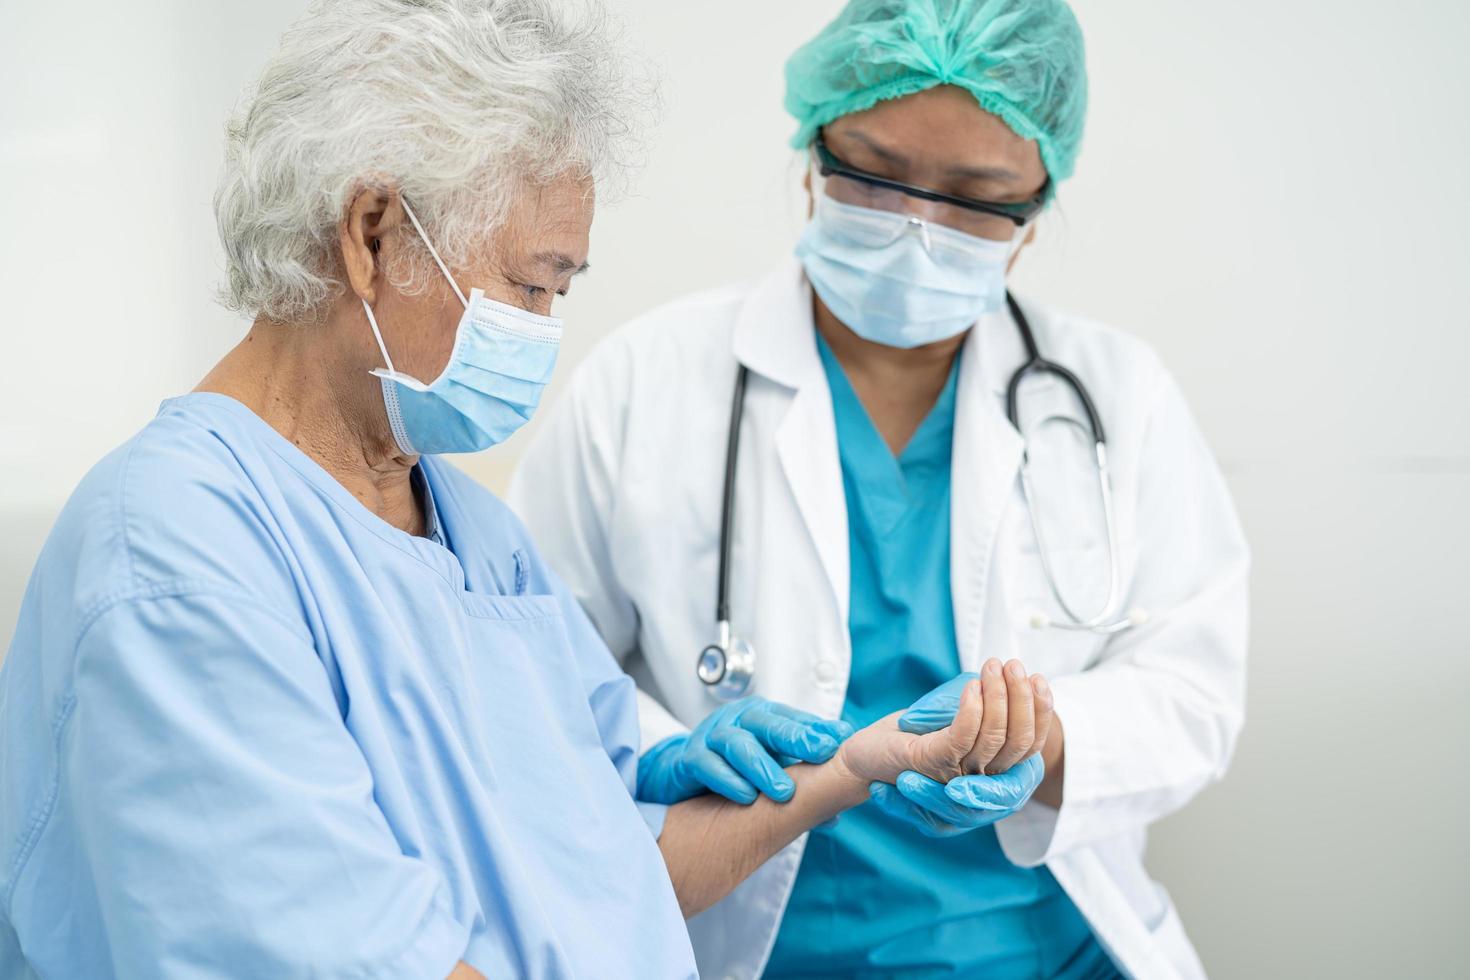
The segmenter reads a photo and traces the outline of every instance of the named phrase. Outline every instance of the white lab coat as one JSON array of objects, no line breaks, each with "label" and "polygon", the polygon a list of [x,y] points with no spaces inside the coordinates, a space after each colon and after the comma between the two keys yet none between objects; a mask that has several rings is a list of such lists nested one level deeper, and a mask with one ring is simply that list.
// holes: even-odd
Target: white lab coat
[{"label": "white lab coat", "polygon": [[[1173,381],[1145,344],[1096,323],[1047,312],[1022,301],[1044,354],[1082,376],[1106,425],[1127,604],[1150,613],[1148,624],[1112,638],[1035,628],[1035,614],[1060,616],[1046,586],[1018,480],[1024,440],[1005,417],[1004,386],[1025,357],[1008,312],[978,322],[962,352],[952,463],[952,595],[961,667],[973,671],[989,656],[1018,659],[1050,680],[1065,731],[1064,803],[1059,811],[1034,801],[996,827],[1004,854],[1019,866],[1047,865],[1121,968],[1136,978],[1200,976],[1204,973],[1165,890],[1150,878],[1142,862],[1147,827],[1224,773],[1242,721],[1247,637],[1247,549],[1224,482]],[[846,511],[830,395],[815,345],[809,287],[794,259],[757,284],[711,291],[661,307],[611,335],[581,365],[518,469],[510,495],[550,563],[565,578],[640,688],[643,747],[694,725],[718,705],[694,675],[697,652],[713,639],[720,505],[730,401],[738,361],[750,368],[738,471],[731,599],[734,628],[758,653],[754,693],[832,718],[842,710],[850,663]],[[756,978],[767,958],[802,855],[805,837],[781,851],[724,900],[688,922],[704,976]],[[1096,505],[1095,477],[1086,469],[1062,491],[1037,484],[1037,497],[1057,501],[1044,528],[1050,551],[1068,569],[1099,568],[1105,538],[1099,519],[1066,519]],[[1062,385],[1040,378],[1024,388],[1025,414],[1076,410]]]}]

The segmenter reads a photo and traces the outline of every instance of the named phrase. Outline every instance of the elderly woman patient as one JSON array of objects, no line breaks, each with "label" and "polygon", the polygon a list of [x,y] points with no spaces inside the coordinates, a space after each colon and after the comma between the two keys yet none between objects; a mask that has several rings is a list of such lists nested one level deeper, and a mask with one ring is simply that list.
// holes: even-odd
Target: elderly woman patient
[{"label": "elderly woman patient", "polygon": [[0,688],[0,977],[685,977],[696,969],[682,917],[713,904],[777,850],[911,768],[941,779],[975,769],[981,699],[971,684],[950,727],[922,735],[900,731],[893,716],[860,731],[761,701],[749,703],[728,738],[756,739],[790,757],[791,801],[741,805],[708,795],[665,807],[635,802],[636,695],[582,612],[503,505],[435,455],[480,450],[505,439],[534,412],[562,333],[550,307],[585,265],[595,186],[625,154],[615,143],[638,112],[600,23],[555,0],[340,0],[318,4],[290,31],[230,129],[216,216],[228,263],[228,302],[254,318],[247,336],[190,393],[164,402],[156,418],[88,473],[61,515],[34,570]]}]

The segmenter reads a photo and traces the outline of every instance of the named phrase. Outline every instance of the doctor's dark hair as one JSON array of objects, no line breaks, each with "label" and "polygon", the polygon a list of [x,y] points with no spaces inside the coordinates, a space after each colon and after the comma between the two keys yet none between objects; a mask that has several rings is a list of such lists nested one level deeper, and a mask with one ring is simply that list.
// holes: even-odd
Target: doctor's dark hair
[{"label": "doctor's dark hair", "polygon": [[[603,196],[620,191],[642,154],[638,137],[655,104],[652,85],[626,54],[621,35],[596,0],[317,0],[290,30],[227,126],[225,163],[215,197],[216,222],[228,265],[220,300],[232,310],[282,321],[314,320],[344,287],[337,253],[338,229],[351,199],[366,185],[398,189],[409,199],[447,263],[458,264],[488,241],[520,189],[571,175],[590,175]],[[410,292],[426,283],[433,267],[420,243],[408,246],[403,267],[388,270],[397,285]]]}]

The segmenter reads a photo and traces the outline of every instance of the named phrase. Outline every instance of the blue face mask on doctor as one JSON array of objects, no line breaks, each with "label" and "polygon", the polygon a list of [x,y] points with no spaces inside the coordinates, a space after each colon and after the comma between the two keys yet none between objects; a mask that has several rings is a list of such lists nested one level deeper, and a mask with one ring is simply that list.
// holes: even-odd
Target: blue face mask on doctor
[{"label": "blue face mask on doctor", "polygon": [[1023,239],[995,240],[978,237],[904,213],[873,209],[837,200],[818,191],[812,216],[795,250],[816,293],[835,317],[864,339],[891,347],[912,348],[954,337],[971,327],[981,316],[998,311],[1005,300],[1007,267]]},{"label": "blue face mask on doctor", "polygon": [[370,372],[380,378],[384,403],[394,440],[404,455],[477,452],[503,441],[530,419],[553,372],[563,330],[562,318],[540,315],[486,298],[478,287],[466,299],[408,204],[403,200],[403,209],[464,307],[448,362],[437,379],[427,384],[395,370],[371,308],[363,301],[364,309],[387,367]]}]

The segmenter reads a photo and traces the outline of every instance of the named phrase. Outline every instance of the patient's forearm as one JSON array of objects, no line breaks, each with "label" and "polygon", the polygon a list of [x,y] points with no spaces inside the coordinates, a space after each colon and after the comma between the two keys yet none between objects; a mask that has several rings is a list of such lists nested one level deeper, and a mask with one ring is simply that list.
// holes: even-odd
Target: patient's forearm
[{"label": "patient's forearm", "polygon": [[830,762],[820,765],[796,765],[787,770],[797,787],[789,803],[780,804],[763,795],[746,807],[715,796],[703,796],[677,804],[668,810],[659,843],[684,915],[690,917],[720,900],[755,869],[804,832],[865,801],[872,781],[893,783],[902,771],[913,770],[944,782],[963,773],[963,762],[975,746],[982,723],[981,684],[976,680],[966,684],[949,727],[924,734],[905,733],[898,726],[898,711],[850,735]]},{"label": "patient's forearm", "polygon": [[803,833],[869,798],[867,782],[849,771],[840,756],[821,766],[801,764],[786,769],[798,787],[789,803],[777,803],[762,794],[753,805],[740,805],[713,794],[677,803],[668,810],[659,843],[683,913],[687,919],[720,900],[763,863]]}]

